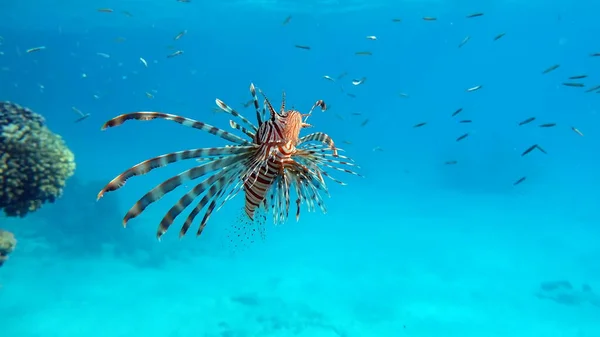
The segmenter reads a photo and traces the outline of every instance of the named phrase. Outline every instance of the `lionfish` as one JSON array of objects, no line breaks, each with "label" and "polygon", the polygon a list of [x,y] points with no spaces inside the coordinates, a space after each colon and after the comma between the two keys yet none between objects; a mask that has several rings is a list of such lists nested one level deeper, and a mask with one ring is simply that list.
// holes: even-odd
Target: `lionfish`
[{"label": "lionfish", "polygon": [[325,169],[331,169],[361,176],[352,170],[356,166],[351,159],[339,153],[331,137],[321,132],[315,132],[300,138],[300,131],[311,126],[305,122],[317,106],[324,112],[327,106],[323,100],[317,100],[307,115],[293,109],[286,111],[284,91],[279,113],[275,110],[267,97],[259,90],[264,99],[263,108],[260,108],[255,86],[251,83],[250,88],[257,119],[257,126],[219,99],[215,99],[218,108],[236,118],[237,122],[230,119],[230,127],[244,134],[248,139],[208,124],[181,116],[158,112],[137,112],[122,114],[106,122],[101,129],[119,126],[129,120],[147,120],[164,119],[207,132],[233,144],[222,147],[190,149],[166,154],[146,160],[128,169],[114,178],[97,195],[98,200],[106,193],[120,189],[129,178],[147,173],[154,169],[182,160],[195,159],[201,164],[176,175],[159,184],[139,199],[124,216],[123,225],[140,214],[151,204],[188,181],[205,177],[177,201],[165,215],[159,224],[157,235],[159,239],[168,229],[177,217],[196,199],[203,195],[186,219],[180,231],[180,237],[185,235],[198,214],[204,211],[197,235],[202,233],[211,214],[243,189],[245,196],[245,217],[254,222],[256,210],[263,206],[265,211],[272,210],[274,224],[286,222],[289,212],[292,192],[296,197],[296,219],[299,220],[301,204],[306,204],[309,211],[316,210],[315,203],[325,214],[326,210],[321,193],[329,194],[323,176],[343,185],[344,183],[332,177]]}]

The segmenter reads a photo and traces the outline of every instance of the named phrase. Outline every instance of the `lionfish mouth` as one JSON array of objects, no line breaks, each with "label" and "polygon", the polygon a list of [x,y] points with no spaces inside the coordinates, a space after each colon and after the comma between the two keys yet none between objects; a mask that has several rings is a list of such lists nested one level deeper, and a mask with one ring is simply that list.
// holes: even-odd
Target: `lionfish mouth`
[{"label": "lionfish mouth", "polygon": [[264,105],[260,108],[255,86],[251,83],[250,88],[256,113],[257,126],[219,99],[215,102],[220,109],[237,120],[230,120],[230,127],[243,135],[241,136],[202,122],[176,115],[158,112],[137,112],[122,114],[108,121],[103,125],[102,130],[120,125],[129,120],[147,121],[157,119],[173,121],[182,125],[204,131],[230,142],[223,147],[191,149],[164,154],[144,161],[124,171],[108,183],[98,194],[98,200],[106,193],[119,189],[133,176],[143,175],[155,169],[181,160],[196,159],[200,164],[176,175],[159,184],[138,200],[124,216],[123,226],[143,212],[147,207],[186,182],[203,179],[178,200],[162,218],[157,231],[158,239],[165,233],[177,217],[197,199],[199,199],[180,229],[180,237],[186,234],[195,218],[202,213],[202,218],[196,235],[201,235],[213,211],[242,191],[245,195],[245,213],[250,220],[254,220],[254,213],[260,208],[272,212],[274,224],[287,221],[292,197],[295,197],[297,221],[300,215],[301,204],[305,204],[309,211],[314,211],[318,205],[324,214],[326,210],[322,194],[330,195],[323,176],[341,184],[345,184],[329,175],[328,171],[340,171],[358,176],[353,170],[357,167],[350,158],[340,155],[331,138],[326,133],[318,132],[299,137],[300,129],[311,126],[305,122],[317,106],[325,111],[325,103],[321,100],[316,102],[307,115],[294,110],[285,110],[285,93],[282,100],[281,109],[277,112],[263,93]]}]

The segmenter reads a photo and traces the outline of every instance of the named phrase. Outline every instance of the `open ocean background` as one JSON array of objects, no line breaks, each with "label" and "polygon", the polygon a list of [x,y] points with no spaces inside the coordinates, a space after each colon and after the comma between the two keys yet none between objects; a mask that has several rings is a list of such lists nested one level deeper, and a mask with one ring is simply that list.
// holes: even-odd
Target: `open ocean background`
[{"label": "open ocean background", "polygon": [[[305,336],[316,337],[398,336],[457,337],[600,337],[600,252],[599,197],[600,93],[584,91],[600,82],[600,44],[600,3],[592,1],[353,1],[175,1],[0,1],[0,100],[14,101],[45,116],[51,130],[63,136],[76,157],[77,169],[60,200],[23,219],[0,218],[0,227],[14,232],[20,242],[0,273],[0,337],[93,337],[100,336],[189,337]],[[285,89],[288,105],[306,112],[317,99],[325,99],[331,110],[315,112],[310,121],[317,131],[327,132],[361,167],[362,178],[336,173],[348,186],[331,183],[327,214],[308,213],[277,228],[268,223],[266,239],[234,253],[226,236],[243,203],[241,195],[213,215],[202,237],[177,238],[178,224],[158,243],[154,237],[159,220],[186,189],[180,189],[150,207],[123,230],[120,220],[131,205],[156,184],[194,164],[184,161],[129,180],[126,186],[96,202],[96,194],[114,176],[145,159],[177,150],[224,145],[225,141],[169,121],[132,122],[100,132],[101,125],[114,116],[132,111],[159,111],[186,116],[228,129],[229,115],[212,112],[217,97],[254,120],[253,109],[241,106],[251,98],[247,88],[252,81],[278,106]],[[541,283],[566,280],[573,286],[569,293],[541,298]],[[570,76],[584,75],[585,89],[563,86]],[[92,116],[77,124],[71,106]],[[548,152],[520,153],[537,143]],[[335,83],[322,77],[348,74]],[[561,67],[545,75],[541,72],[556,63]],[[519,127],[518,122],[534,116],[536,121]],[[38,53],[24,53],[28,48],[46,46]],[[366,77],[364,84],[353,86],[351,80]],[[167,59],[174,50],[183,50],[185,54]],[[372,56],[355,56],[358,51],[372,51]],[[540,123],[557,123],[554,128],[540,128]],[[173,38],[184,29],[188,33],[177,41]],[[98,12],[97,8],[113,8],[113,13]],[[528,179],[513,187],[513,183],[524,175]],[[456,138],[468,131],[469,136],[457,143]],[[465,90],[482,84],[478,92]],[[483,11],[483,17],[465,17]],[[293,47],[306,44],[310,51]],[[457,47],[469,35],[468,44]]]}]

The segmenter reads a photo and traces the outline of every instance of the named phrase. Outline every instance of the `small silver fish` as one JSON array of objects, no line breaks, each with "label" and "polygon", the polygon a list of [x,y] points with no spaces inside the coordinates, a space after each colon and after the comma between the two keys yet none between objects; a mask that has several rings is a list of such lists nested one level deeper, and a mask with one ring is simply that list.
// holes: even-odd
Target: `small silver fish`
[{"label": "small silver fish", "polygon": [[360,79],[356,79],[352,80],[352,84],[355,86],[361,85],[362,84],[366,81],[366,77],[364,77]]}]

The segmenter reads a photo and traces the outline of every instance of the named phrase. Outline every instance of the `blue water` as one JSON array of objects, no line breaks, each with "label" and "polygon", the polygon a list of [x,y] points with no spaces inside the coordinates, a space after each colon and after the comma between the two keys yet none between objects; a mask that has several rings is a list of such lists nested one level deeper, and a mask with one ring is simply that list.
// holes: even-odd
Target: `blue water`
[{"label": "blue water", "polygon": [[[77,169],[60,200],[23,219],[0,218],[0,227],[16,233],[18,247],[0,271],[0,337],[145,336],[189,337],[302,336],[587,337],[600,336],[600,257],[598,219],[600,94],[583,92],[600,82],[600,57],[589,56],[600,51],[599,5],[591,1],[402,2],[310,1],[233,2],[116,1],[0,3],[0,100],[16,102],[44,115],[50,128],[62,136],[76,157]],[[254,119],[252,108],[244,109],[250,83],[256,83],[277,107],[285,90],[288,104],[306,113],[317,99],[324,99],[331,108],[310,117],[315,131],[327,132],[359,165],[362,178],[336,173],[348,186],[329,183],[328,214],[303,212],[299,223],[293,219],[280,226],[267,225],[266,238],[234,253],[226,236],[244,202],[241,195],[213,215],[202,237],[194,238],[195,228],[181,241],[177,236],[180,219],[159,243],[155,239],[156,225],[184,190],[168,195],[122,229],[121,217],[144,193],[165,179],[194,165],[184,161],[129,180],[126,186],[96,202],[96,193],[114,176],[145,159],[177,150],[226,145],[216,137],[168,121],[132,122],[100,132],[101,125],[114,116],[132,111],[159,111],[186,116],[228,129],[229,115],[212,112],[217,97]],[[573,286],[562,295],[540,296],[542,282],[566,281]],[[586,88],[565,87],[568,77],[587,73]],[[92,115],[77,125],[71,106]],[[547,151],[520,156],[527,147],[537,143]],[[322,77],[348,74],[335,83]],[[519,121],[536,116],[535,122],[517,127]],[[541,73],[552,64],[561,64],[554,72]],[[39,45],[47,48],[37,53],[24,52]],[[365,77],[367,81],[355,87],[350,81]],[[167,59],[174,50],[183,50],[185,54]],[[99,13],[97,8],[114,8],[114,13]],[[557,123],[554,128],[539,128],[540,123]],[[357,51],[372,51],[372,56],[356,56]],[[466,15],[483,11],[483,16],[466,19]],[[528,178],[518,186],[512,184],[523,175]],[[295,44],[311,46],[311,51],[295,48]],[[465,132],[470,135],[459,143],[455,139]],[[185,29],[187,34],[175,42],[174,37]],[[437,17],[436,21],[422,21],[425,16]],[[466,35],[471,39],[458,49]],[[465,90],[481,84],[479,91]]]}]

